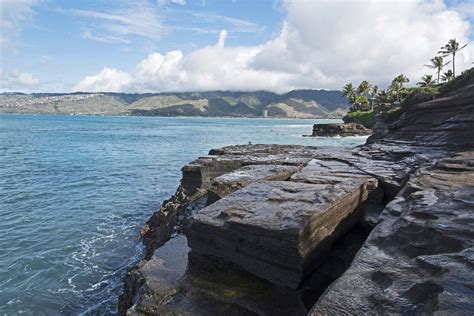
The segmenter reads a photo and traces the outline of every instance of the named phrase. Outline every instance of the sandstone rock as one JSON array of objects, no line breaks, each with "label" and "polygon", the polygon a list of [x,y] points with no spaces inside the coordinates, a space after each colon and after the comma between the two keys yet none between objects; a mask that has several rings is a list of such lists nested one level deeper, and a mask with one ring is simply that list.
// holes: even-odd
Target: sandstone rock
[{"label": "sandstone rock", "polygon": [[284,181],[265,181],[252,184],[227,196],[202,210],[193,216],[191,225],[187,233],[189,245],[195,254],[203,256],[210,255],[222,258],[235,264],[255,275],[270,281],[274,284],[297,288],[304,276],[317,266],[317,259],[330,247],[332,240],[344,232],[360,219],[360,214],[354,211],[358,205],[366,200],[370,191],[375,188],[375,181],[369,177],[362,177],[349,183],[329,184],[309,184]]},{"label": "sandstone rock", "polygon": [[474,152],[468,152],[450,159],[443,159],[430,168],[422,168],[412,177],[403,191],[387,206],[382,215],[383,220],[372,232],[350,267],[325,293],[312,310],[311,315],[342,314],[416,314],[420,313],[467,314],[474,314],[474,276],[472,272],[474,259],[474,200]]},{"label": "sandstone rock", "polygon": [[313,131],[311,136],[316,137],[314,136],[325,137],[330,137],[339,136],[344,137],[348,136],[371,135],[372,131],[360,124],[354,123],[333,123],[329,124],[313,124]]}]

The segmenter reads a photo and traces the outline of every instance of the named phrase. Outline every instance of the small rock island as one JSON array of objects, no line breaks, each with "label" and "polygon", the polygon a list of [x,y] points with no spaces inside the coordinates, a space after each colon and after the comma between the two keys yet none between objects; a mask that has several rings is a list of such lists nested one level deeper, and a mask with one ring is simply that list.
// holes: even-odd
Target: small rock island
[{"label": "small rock island", "polygon": [[354,123],[334,123],[332,124],[314,124],[312,134],[311,136],[316,137],[331,137],[338,136],[342,137],[353,136],[364,136],[372,134],[372,130],[367,128],[360,124]]}]

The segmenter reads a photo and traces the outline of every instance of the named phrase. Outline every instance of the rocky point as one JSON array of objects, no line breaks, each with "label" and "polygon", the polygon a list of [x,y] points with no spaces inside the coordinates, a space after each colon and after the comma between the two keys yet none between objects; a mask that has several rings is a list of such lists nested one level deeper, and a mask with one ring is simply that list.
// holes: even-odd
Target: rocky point
[{"label": "rocky point", "polygon": [[128,315],[159,314],[208,315],[215,314],[250,315],[415,314],[474,314],[474,254],[474,145],[472,135],[474,128],[474,81],[461,88],[441,98],[413,106],[395,123],[383,128],[384,133],[371,136],[368,144],[353,149],[280,145],[254,145],[232,146],[216,149],[184,166],[181,184],[176,193],[155,213],[141,230],[146,249],[146,257],[126,275],[124,292],[119,301],[119,313]]}]

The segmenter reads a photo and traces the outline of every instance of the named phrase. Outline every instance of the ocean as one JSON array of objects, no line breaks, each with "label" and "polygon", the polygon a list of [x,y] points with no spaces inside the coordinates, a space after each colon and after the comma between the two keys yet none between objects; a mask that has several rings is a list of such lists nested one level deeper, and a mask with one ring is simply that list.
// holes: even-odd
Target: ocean
[{"label": "ocean", "polygon": [[211,149],[227,145],[252,143],[297,144],[319,146],[355,146],[365,142],[366,137],[332,138],[308,138],[301,135],[311,133],[313,123],[338,122],[340,120],[327,120],[145,117],[54,116],[41,115],[0,115],[0,315],[23,314],[45,315],[110,314],[116,313],[117,298],[122,289],[122,278],[128,268],[140,258],[142,250],[138,231],[152,213],[160,207],[162,201],[172,195],[179,183],[182,165],[206,153]]}]

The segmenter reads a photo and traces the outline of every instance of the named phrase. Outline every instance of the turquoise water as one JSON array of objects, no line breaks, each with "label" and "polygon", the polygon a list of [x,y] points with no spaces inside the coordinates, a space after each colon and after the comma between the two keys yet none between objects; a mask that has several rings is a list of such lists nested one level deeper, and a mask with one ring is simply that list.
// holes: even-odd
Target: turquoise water
[{"label": "turquoise water", "polygon": [[142,250],[138,233],[139,228],[160,205],[162,201],[173,193],[179,182],[181,165],[207,153],[209,149],[231,144],[262,143],[351,146],[365,142],[365,138],[303,138],[301,134],[309,134],[315,122],[334,122],[338,120],[245,119],[54,116],[12,115],[0,115],[0,314],[106,314],[116,312],[116,301],[121,289],[121,279],[127,268],[139,258]]}]

